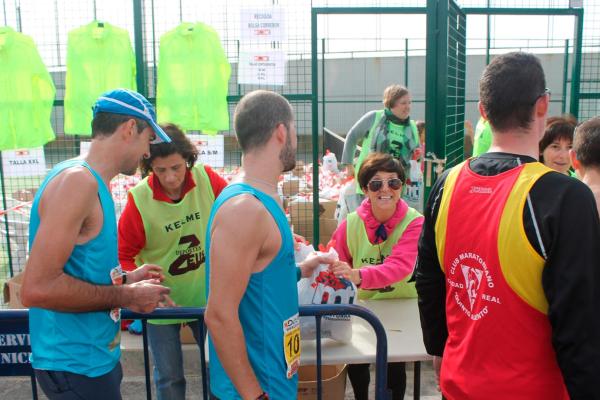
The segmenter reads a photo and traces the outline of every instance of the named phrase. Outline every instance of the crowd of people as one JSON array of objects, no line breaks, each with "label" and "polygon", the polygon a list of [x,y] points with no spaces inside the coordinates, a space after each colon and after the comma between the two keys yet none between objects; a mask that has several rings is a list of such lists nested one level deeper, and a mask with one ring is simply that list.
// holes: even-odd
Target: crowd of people
[{"label": "crowd of people", "polygon": [[[296,399],[301,351],[297,283],[324,263],[334,274],[354,282],[360,299],[417,298],[424,343],[433,361],[442,395],[447,399],[600,399],[600,317],[600,245],[600,117],[580,123],[568,116],[548,118],[550,96],[540,61],[530,53],[514,52],[496,57],[485,69],[479,83],[481,119],[476,127],[473,157],[441,174],[432,189],[422,214],[405,201],[407,177],[424,155],[425,124],[410,119],[411,97],[405,86],[393,85],[384,90],[383,109],[365,114],[348,132],[342,160],[356,179],[356,202],[331,238],[339,260],[315,252],[297,265],[294,260],[294,239],[276,187],[281,174],[294,169],[297,139],[293,108],[282,95],[259,89],[243,96],[234,112],[234,129],[241,150],[243,174],[229,184],[209,167],[197,162],[197,151],[176,124],[157,124],[153,106],[140,94],[121,88],[101,95],[94,108],[91,149],[85,157],[61,162],[49,173],[36,194],[31,212],[30,251],[21,292],[22,303],[30,308],[31,361],[41,387],[49,399],[120,399],[120,307],[148,314],[157,307],[204,306],[210,357],[210,392],[213,399]],[[179,334],[182,324],[190,324],[199,347],[205,345],[196,320],[153,320],[147,325],[158,399],[185,399],[186,390]],[[134,174],[139,167],[146,177],[129,192],[127,204],[117,225],[108,183],[117,173]],[[350,365],[348,373],[356,399],[369,398],[369,364]],[[393,399],[404,399],[406,384],[405,363],[388,363],[388,387]],[[357,162],[353,161],[359,141],[363,143]]]}]

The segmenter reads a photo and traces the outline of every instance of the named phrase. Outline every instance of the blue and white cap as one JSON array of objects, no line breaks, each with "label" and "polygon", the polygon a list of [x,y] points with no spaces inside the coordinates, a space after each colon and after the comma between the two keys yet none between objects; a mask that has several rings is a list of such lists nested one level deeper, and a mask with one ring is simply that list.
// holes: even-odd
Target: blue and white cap
[{"label": "blue and white cap", "polygon": [[151,143],[153,144],[164,142],[168,143],[172,141],[156,121],[156,114],[153,106],[144,96],[134,91],[127,89],[119,88],[104,93],[98,98],[93,108],[93,114],[95,118],[97,113],[102,112],[127,115],[141,119],[151,125],[157,138]]}]

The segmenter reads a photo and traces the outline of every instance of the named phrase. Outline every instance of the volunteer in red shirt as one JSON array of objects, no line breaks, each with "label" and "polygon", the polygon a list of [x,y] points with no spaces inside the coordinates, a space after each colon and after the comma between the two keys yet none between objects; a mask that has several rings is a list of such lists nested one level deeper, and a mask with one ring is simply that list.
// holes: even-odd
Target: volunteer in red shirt
[{"label": "volunteer in red shirt", "polygon": [[440,386],[445,399],[532,400],[600,399],[600,320],[597,313],[600,308],[600,246],[600,222],[591,191],[579,181],[552,170],[537,161],[549,105],[549,95],[540,61],[531,54],[516,52],[497,57],[486,68],[480,81],[480,113],[491,124],[493,139],[489,152],[468,160],[444,173],[432,189],[425,212],[425,220],[419,246],[416,273],[416,282],[424,341],[428,352],[441,360]]},{"label": "volunteer in red shirt", "polygon": [[[127,203],[119,222],[119,260],[124,270],[130,271],[145,263],[157,264],[163,267],[164,285],[171,288],[170,297],[177,306],[201,307],[206,305],[205,264],[205,246],[204,241],[209,213],[215,199],[226,185],[226,181],[207,166],[195,163],[198,155],[197,149],[176,125],[167,124],[162,127],[171,139],[171,143],[151,145],[150,157],[141,161],[142,172],[151,174],[129,191]],[[189,323],[198,344],[203,344],[203,339],[198,337],[198,320],[166,320],[150,320],[147,326],[150,346],[155,362],[154,373],[158,399],[184,399],[186,383],[184,376],[180,338],[181,323]]]}]

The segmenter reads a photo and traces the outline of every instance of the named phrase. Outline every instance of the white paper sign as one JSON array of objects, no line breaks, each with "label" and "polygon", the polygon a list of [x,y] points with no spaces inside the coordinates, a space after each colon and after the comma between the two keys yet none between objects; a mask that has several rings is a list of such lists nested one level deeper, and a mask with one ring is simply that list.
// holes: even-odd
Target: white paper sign
[{"label": "white paper sign", "polygon": [[263,52],[255,51],[250,52],[241,52],[238,67],[238,83],[243,84],[272,85],[283,86],[285,82],[285,54],[280,51],[267,51]]},{"label": "white paper sign", "polygon": [[242,41],[260,41],[264,42],[279,41],[283,41],[285,38],[284,11],[282,7],[269,7],[271,8],[241,9],[241,37]]},{"label": "white paper sign", "polygon": [[224,168],[224,135],[211,135],[189,134],[186,137],[197,147],[199,153],[198,157],[198,161],[211,167],[216,168]]},{"label": "white paper sign", "polygon": [[37,147],[39,148],[27,149],[22,149],[2,151],[2,165],[5,176],[17,177],[32,176],[40,176],[46,174],[46,162],[43,147]]},{"label": "white paper sign", "polygon": [[80,156],[84,156],[88,153],[91,146],[91,141],[81,141],[80,144]]}]

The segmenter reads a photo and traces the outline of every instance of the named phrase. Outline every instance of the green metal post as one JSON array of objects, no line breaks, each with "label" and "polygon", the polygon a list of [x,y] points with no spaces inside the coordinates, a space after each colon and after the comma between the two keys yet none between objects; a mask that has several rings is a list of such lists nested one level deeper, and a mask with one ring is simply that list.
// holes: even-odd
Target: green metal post
[{"label": "green metal post", "polygon": [[[55,37],[56,43],[56,47],[57,59],[60,64],[61,57],[60,46],[60,39],[59,28],[58,30],[57,28]],[[54,3],[55,26],[59,27],[59,19],[58,4],[57,0],[55,0]]]},{"label": "green metal post", "polygon": [[318,154],[318,73],[317,25],[318,14],[316,9],[312,7],[311,16],[311,77],[312,91],[311,95],[312,109],[312,147],[313,169],[313,242],[316,246],[319,242],[319,219],[318,217],[320,212],[319,207],[319,177]]},{"label": "green metal post", "polygon": [[[447,29],[447,1],[443,2],[436,0],[427,0],[426,73],[426,108],[425,119],[427,123],[426,148],[428,153],[432,152],[439,158],[445,158],[445,136],[446,128],[444,123],[445,115],[445,96],[447,73],[446,69]],[[431,187],[436,177],[432,172],[432,178],[429,185],[425,182],[424,199],[428,198]]]},{"label": "green metal post", "polygon": [[407,37],[405,40],[405,46],[404,75],[404,83],[405,87],[409,88],[408,78],[409,80],[409,75],[408,71],[409,67],[408,56],[408,48],[409,40]]},{"label": "green metal post", "polygon": [[[491,37],[491,15],[487,13],[486,34],[486,67],[490,62],[490,57]],[[490,5],[490,0],[488,0],[487,2],[487,6],[489,9]]]},{"label": "green metal post", "polygon": [[[321,55],[322,53],[321,68],[321,73],[322,81],[321,79],[322,95],[322,122],[321,127],[325,127],[326,115],[326,107],[325,100],[326,102],[325,89],[325,38],[322,38],[321,42],[322,50]],[[323,153],[326,151],[323,149]]]},{"label": "green metal post", "polygon": [[156,42],[157,44],[156,37],[156,32],[155,13],[155,9],[154,0],[151,0],[151,12],[152,32],[153,66],[153,76],[154,94],[156,97],[157,79],[157,59]]},{"label": "green metal post", "polygon": [[18,32],[22,32],[22,23],[21,8],[20,3],[18,4],[16,4],[16,10],[15,8],[16,14],[16,18],[17,30]]},{"label": "green metal post", "polygon": [[[238,62],[239,65],[240,55],[240,39],[236,40],[236,54]],[[238,78],[237,93],[241,98],[241,85],[239,82],[239,76]]]},{"label": "green metal post", "polygon": [[[5,214],[3,218],[4,220],[4,225],[6,233],[5,239],[7,248],[8,263],[10,275],[11,279],[14,276],[14,272],[12,264],[12,255],[10,241],[10,237],[8,221],[8,214]],[[6,199],[7,199],[6,186],[4,173],[3,168],[2,155],[0,151],[0,177],[2,188],[2,206],[5,211],[8,207]]]},{"label": "green metal post", "polygon": [[562,103],[561,112],[563,115],[566,111],[567,91],[568,72],[569,58],[569,47],[570,49],[569,39],[566,39],[565,42],[564,61],[563,70],[563,74],[562,97]]},{"label": "green metal post", "polygon": [[142,0],[133,0],[134,31],[134,35],[136,63],[136,75],[137,91],[147,97],[146,74],[146,67],[144,53],[144,44],[143,40],[144,36],[143,31],[143,7]]},{"label": "green metal post", "polygon": [[574,48],[575,54],[572,71],[570,102],[570,113],[577,118],[579,113],[579,103],[580,81],[582,58],[582,47],[584,12],[582,8],[574,10],[577,12],[575,19],[575,39]]}]

